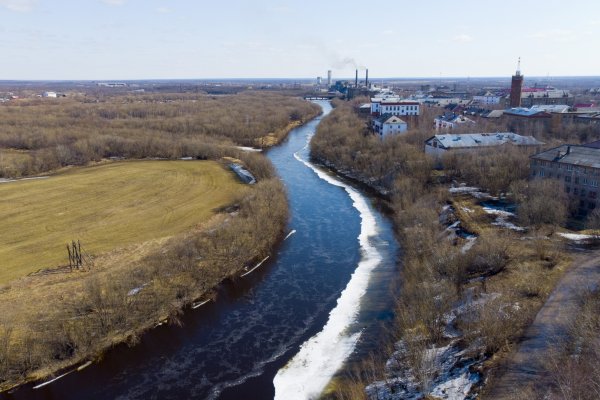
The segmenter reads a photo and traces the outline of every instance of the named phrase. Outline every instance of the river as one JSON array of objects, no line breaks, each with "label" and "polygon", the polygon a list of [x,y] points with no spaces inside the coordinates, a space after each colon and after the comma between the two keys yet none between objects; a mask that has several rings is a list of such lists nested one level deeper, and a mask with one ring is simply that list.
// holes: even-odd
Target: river
[{"label": "river", "polygon": [[398,249],[389,219],[376,207],[376,201],[351,184],[309,163],[308,143],[321,119],[331,111],[329,102],[317,102],[323,109],[323,115],[292,131],[286,140],[266,153],[275,166],[288,191],[291,217],[288,230],[296,232],[281,243],[270,259],[249,275],[236,281],[223,284],[218,290],[217,300],[185,313],[182,318],[183,326],[161,326],[145,334],[137,345],[130,347],[122,345],[108,352],[102,361],[38,389],[29,384],[11,394],[0,395],[4,399],[177,399],[188,398],[211,399],[306,399],[316,397],[344,362],[369,353],[381,332],[379,324],[391,317],[391,283],[397,271],[396,260]]}]

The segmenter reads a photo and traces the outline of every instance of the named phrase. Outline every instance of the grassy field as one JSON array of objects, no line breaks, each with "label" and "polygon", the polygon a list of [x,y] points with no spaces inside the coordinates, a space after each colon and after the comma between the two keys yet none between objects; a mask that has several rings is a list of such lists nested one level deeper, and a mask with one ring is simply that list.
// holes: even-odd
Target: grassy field
[{"label": "grassy field", "polygon": [[67,264],[66,243],[72,240],[80,240],[83,248],[88,254],[95,255],[132,244],[170,236],[186,231],[214,216],[214,210],[231,202],[242,195],[246,187],[238,182],[234,174],[228,171],[215,161],[136,161],[105,164],[83,168],[74,168],[45,179],[0,183],[0,220],[2,224],[0,231],[0,284],[38,270]]}]

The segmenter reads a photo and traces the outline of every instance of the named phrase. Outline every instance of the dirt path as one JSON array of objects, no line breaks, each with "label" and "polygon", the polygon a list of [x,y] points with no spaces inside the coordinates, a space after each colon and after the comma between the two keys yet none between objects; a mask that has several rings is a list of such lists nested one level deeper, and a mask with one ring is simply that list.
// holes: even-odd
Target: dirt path
[{"label": "dirt path", "polygon": [[487,399],[514,399],[527,387],[543,388],[549,386],[543,365],[544,358],[555,348],[555,343],[565,337],[569,326],[577,314],[578,306],[577,301],[579,293],[586,288],[600,285],[600,251],[595,251],[577,257],[538,313],[533,323],[526,331],[524,337],[518,349],[500,369],[497,374],[498,378],[493,382],[489,392],[482,398]]}]

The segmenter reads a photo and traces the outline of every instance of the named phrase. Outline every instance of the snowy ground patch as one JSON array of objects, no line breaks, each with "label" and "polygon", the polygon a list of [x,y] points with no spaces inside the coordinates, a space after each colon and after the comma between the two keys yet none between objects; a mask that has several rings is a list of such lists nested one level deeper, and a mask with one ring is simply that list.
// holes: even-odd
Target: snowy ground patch
[{"label": "snowy ground patch", "polygon": [[567,239],[574,241],[580,241],[591,240],[600,239],[600,235],[579,234],[569,233],[559,233],[557,234]]}]

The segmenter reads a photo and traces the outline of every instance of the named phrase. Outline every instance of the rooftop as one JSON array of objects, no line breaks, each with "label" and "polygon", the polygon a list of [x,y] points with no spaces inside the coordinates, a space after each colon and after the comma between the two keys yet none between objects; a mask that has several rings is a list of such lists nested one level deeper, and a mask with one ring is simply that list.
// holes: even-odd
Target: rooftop
[{"label": "rooftop", "polygon": [[596,144],[593,142],[588,145],[573,145],[565,144],[531,156],[531,158],[547,161],[551,161],[586,167],[600,168],[600,148],[590,146]]},{"label": "rooftop", "polygon": [[543,117],[547,117],[551,116],[544,111],[544,110],[535,109],[531,109],[519,107],[518,108],[514,108],[506,109],[503,114],[511,115],[527,117],[539,116]]},{"label": "rooftop", "polygon": [[393,123],[397,124],[402,123],[407,123],[400,118],[390,113],[385,113],[376,118],[377,122],[381,123],[382,124],[389,123]]},{"label": "rooftop", "polygon": [[427,143],[434,138],[440,142],[444,148],[466,148],[481,147],[496,146],[504,144],[510,144],[526,146],[537,145],[541,145],[544,143],[539,141],[532,136],[523,136],[510,132],[500,132],[498,133],[481,133],[459,134],[444,134],[436,135],[426,141]]}]

